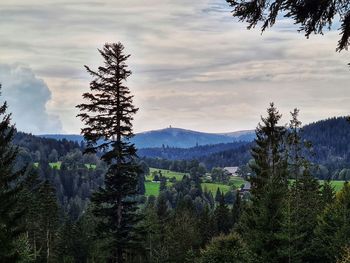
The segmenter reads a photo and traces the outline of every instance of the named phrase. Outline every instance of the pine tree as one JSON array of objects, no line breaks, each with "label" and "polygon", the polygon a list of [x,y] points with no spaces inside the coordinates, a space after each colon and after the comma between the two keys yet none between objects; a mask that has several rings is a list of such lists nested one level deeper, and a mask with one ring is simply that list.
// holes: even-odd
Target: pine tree
[{"label": "pine tree", "polygon": [[206,249],[201,251],[201,260],[198,262],[205,263],[243,263],[252,262],[249,253],[247,246],[242,239],[237,233],[231,233],[227,235],[221,235],[212,239],[211,243],[206,247]]},{"label": "pine tree", "polygon": [[104,60],[104,66],[100,66],[97,71],[93,71],[89,67],[85,66],[87,70],[94,78],[90,84],[91,93],[84,93],[82,97],[90,102],[76,106],[82,111],[78,116],[82,119],[86,127],[81,130],[87,143],[86,153],[103,152],[101,159],[109,165],[105,178],[105,186],[93,195],[92,200],[96,205],[95,213],[101,220],[98,228],[101,236],[110,238],[111,261],[119,263],[124,262],[126,252],[131,250],[138,246],[139,237],[136,225],[138,224],[141,218],[138,212],[137,202],[135,198],[140,170],[136,162],[136,149],[128,140],[133,136],[132,125],[133,115],[139,110],[133,106],[133,97],[125,83],[131,72],[128,68],[126,62],[130,55],[124,55],[124,47],[121,43],[113,44],[107,44],[99,51]]},{"label": "pine tree", "polygon": [[333,186],[332,187],[331,182],[328,178],[328,180],[324,181],[324,183],[322,186],[321,194],[322,196],[322,207],[324,208],[328,205],[332,203],[333,203],[335,196],[335,192]]},{"label": "pine tree", "polygon": [[289,178],[294,180],[287,194],[288,198],[286,201],[284,226],[282,235],[286,242],[286,246],[280,248],[280,254],[286,258],[290,262],[309,262],[309,258],[311,254],[313,234],[316,223],[317,216],[320,211],[320,187],[318,181],[310,174],[310,164],[306,157],[311,155],[308,151],[310,144],[303,141],[301,135],[302,131],[301,127],[301,123],[298,118],[299,112],[298,108],[291,112],[291,119],[287,136],[287,148],[286,152],[288,159],[288,166]]},{"label": "pine tree", "polygon": [[199,231],[201,238],[201,247],[203,248],[207,245],[217,232],[217,228],[216,221],[210,209],[209,205],[205,205],[205,206],[199,217],[199,222],[198,227],[199,225]]},{"label": "pine tree", "polygon": [[235,226],[239,221],[242,211],[242,204],[240,195],[239,191],[236,191],[236,195],[234,203],[231,211],[232,215],[232,225]]},{"label": "pine tree", "polygon": [[14,171],[15,160],[18,152],[16,148],[11,144],[15,131],[14,126],[10,124],[11,118],[11,114],[6,114],[7,106],[6,102],[0,106],[0,114],[1,118],[0,127],[0,202],[0,262],[6,263],[7,262],[14,262],[18,261],[20,257],[16,248],[16,244],[20,236],[25,230],[22,221],[24,213],[19,203],[19,194],[21,190],[21,186],[20,181],[24,174],[24,170]]},{"label": "pine tree", "polygon": [[217,190],[215,196],[215,202],[220,202],[222,194],[221,193],[220,188],[217,188]]},{"label": "pine tree", "polygon": [[23,189],[20,196],[21,200],[21,205],[26,208],[26,213],[24,217],[24,221],[26,226],[26,235],[30,243],[32,250],[34,260],[36,260],[38,256],[39,252],[39,246],[40,234],[42,230],[42,224],[38,218],[41,212],[42,211],[40,207],[42,203],[39,196],[39,189],[41,182],[36,171],[33,168],[28,174],[25,179],[23,185]]},{"label": "pine tree", "polygon": [[39,198],[40,202],[40,211],[39,218],[41,226],[41,245],[42,255],[47,263],[52,262],[52,258],[54,257],[54,241],[55,241],[58,228],[58,221],[59,217],[58,215],[59,209],[55,192],[55,189],[51,186],[50,182],[46,180],[40,187],[38,191]]},{"label": "pine tree", "polygon": [[215,219],[217,226],[218,234],[228,234],[230,230],[232,227],[232,219],[230,213],[230,211],[228,207],[225,203],[224,195],[222,193],[221,195],[219,203],[214,212]]},{"label": "pine tree", "polygon": [[318,218],[318,223],[315,232],[315,237],[313,241],[314,253],[312,262],[327,263],[335,263],[341,256],[342,248],[350,246],[350,184],[345,182],[343,189],[338,193],[334,202],[326,207],[322,213]]},{"label": "pine tree", "polygon": [[277,249],[282,245],[281,235],[283,226],[283,215],[284,195],[288,189],[287,176],[287,168],[284,153],[284,137],[286,130],[284,126],[277,126],[281,116],[272,102],[267,110],[268,116],[262,119],[262,124],[259,124],[256,130],[256,136],[255,145],[251,152],[255,162],[251,167],[256,176],[251,178],[252,188],[252,197],[250,206],[245,209],[237,229],[247,243],[251,251],[255,256],[258,262],[280,262],[280,256]]}]

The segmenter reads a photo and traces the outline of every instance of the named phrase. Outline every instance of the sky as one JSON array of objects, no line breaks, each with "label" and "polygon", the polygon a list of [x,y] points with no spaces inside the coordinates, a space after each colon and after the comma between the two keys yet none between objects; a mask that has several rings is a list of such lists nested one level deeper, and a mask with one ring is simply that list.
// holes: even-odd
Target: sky
[{"label": "sky", "polygon": [[282,122],[287,124],[290,111],[296,107],[300,109],[300,117],[304,124],[330,117],[348,115],[350,111],[350,71],[346,65],[350,60],[349,52],[344,51],[340,53],[335,51],[339,35],[337,31],[326,32],[323,36],[313,35],[307,40],[288,19],[280,19],[276,26],[261,34],[259,28],[246,30],[247,25],[232,18],[228,4],[223,0],[202,0],[198,1],[182,0],[106,0],[102,1],[64,0],[9,0],[0,2],[0,82],[2,86],[1,100],[7,100],[18,130],[36,134],[57,133],[79,134],[82,124],[76,116],[78,112],[74,106],[82,102],[81,93],[88,91],[90,78],[82,65],[87,65],[94,69],[103,63],[97,50],[107,42],[120,42],[124,44],[126,53],[131,54],[128,64],[133,73],[127,83],[135,97],[135,105],[140,108],[134,120],[134,131],[138,132],[163,128],[170,126],[208,132],[229,132],[254,128],[272,100],[284,116]]}]

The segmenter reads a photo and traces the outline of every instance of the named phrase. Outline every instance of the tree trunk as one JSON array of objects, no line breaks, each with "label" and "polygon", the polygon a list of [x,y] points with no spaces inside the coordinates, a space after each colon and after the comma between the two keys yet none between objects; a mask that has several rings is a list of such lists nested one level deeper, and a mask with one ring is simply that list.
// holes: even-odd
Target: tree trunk
[{"label": "tree trunk", "polygon": [[123,263],[124,262],[123,255],[123,250],[121,248],[117,248],[117,262],[115,263]]},{"label": "tree trunk", "polygon": [[50,251],[50,232],[48,229],[46,235],[47,255],[47,263],[49,263]]},{"label": "tree trunk", "polygon": [[35,261],[37,257],[36,240],[36,237],[35,232],[34,230],[33,239],[33,243],[34,257]]}]

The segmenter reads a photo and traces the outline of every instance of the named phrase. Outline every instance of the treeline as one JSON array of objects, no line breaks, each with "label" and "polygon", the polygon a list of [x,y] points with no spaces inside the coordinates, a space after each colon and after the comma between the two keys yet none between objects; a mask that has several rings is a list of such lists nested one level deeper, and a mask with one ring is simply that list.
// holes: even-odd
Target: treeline
[{"label": "treeline", "polygon": [[[323,180],[331,179],[334,180],[349,180],[350,176],[349,172],[350,166],[350,127],[349,123],[345,117],[338,117],[325,120],[310,124],[303,127],[303,131],[301,135],[303,139],[311,143],[311,147],[308,156],[309,160],[314,164],[313,171],[313,175],[317,178]],[[205,150],[210,149],[215,149],[215,152],[207,155],[199,155],[196,159],[201,163],[209,170],[215,167],[240,166],[247,164],[252,157],[250,151],[254,143],[242,143],[234,144],[234,148],[225,149],[225,147],[231,147],[231,144],[226,144],[214,146],[203,146]],[[143,153],[145,160],[154,167],[166,169],[170,169],[174,160],[173,154],[180,157],[186,156],[188,149],[165,148],[161,149],[146,149]],[[196,150],[196,147],[188,151]],[[184,155],[179,154],[182,151]]]},{"label": "treeline", "polygon": [[76,142],[65,140],[66,139],[60,140],[50,139],[38,137],[33,135],[21,132],[15,131],[13,140],[13,144],[19,146],[19,151],[17,157],[18,167],[23,166],[23,164],[43,161],[48,162],[57,162],[61,158],[71,152],[75,150],[83,150],[84,145],[80,145]]},{"label": "treeline", "polygon": [[235,149],[243,145],[247,144],[247,142],[235,142],[231,143],[223,143],[211,145],[198,146],[189,148],[179,148],[166,146],[157,148],[143,148],[138,150],[138,156],[142,157],[151,158],[155,158],[173,160],[190,160],[197,159],[201,157],[210,155],[219,152]]}]

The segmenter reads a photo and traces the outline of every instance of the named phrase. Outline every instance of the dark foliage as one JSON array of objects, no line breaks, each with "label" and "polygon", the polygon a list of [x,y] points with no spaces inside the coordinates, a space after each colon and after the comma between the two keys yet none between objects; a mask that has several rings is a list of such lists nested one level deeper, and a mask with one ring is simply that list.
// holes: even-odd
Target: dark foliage
[{"label": "dark foliage", "polygon": [[262,31],[274,25],[278,16],[282,16],[293,19],[294,23],[300,26],[299,31],[305,32],[305,36],[308,37],[312,34],[323,34],[325,27],[330,29],[335,19],[339,19],[341,26],[340,31],[341,39],[339,40],[337,50],[340,51],[348,48],[350,36],[350,2],[342,0],[331,1],[329,0],[324,1],[316,0],[301,0],[303,1],[288,0],[226,0],[233,8],[232,15],[243,21],[248,22],[248,29],[255,27],[260,21],[262,24]]},{"label": "dark foliage", "polygon": [[198,146],[190,148],[161,147],[159,148],[144,148],[138,150],[138,155],[141,157],[153,158],[157,158],[171,160],[189,160],[201,158],[219,152],[235,149],[247,144],[247,142],[236,142],[232,143],[225,143],[210,145]]},{"label": "dark foliage", "polygon": [[126,62],[130,55],[124,55],[124,46],[120,43],[115,44],[105,44],[103,49],[99,51],[104,60],[104,66],[100,66],[96,72],[85,66],[87,70],[94,78],[90,84],[91,93],[84,93],[83,98],[89,102],[77,106],[82,112],[78,115],[87,126],[81,130],[87,143],[85,153],[95,153],[99,150],[103,152],[101,158],[108,166],[104,184],[93,196],[92,200],[96,205],[94,214],[101,219],[99,223],[99,232],[102,237],[109,239],[110,257],[112,262],[123,263],[126,256],[131,251],[138,252],[134,249],[140,246],[139,242],[140,237],[136,226],[141,218],[136,211],[138,210],[136,197],[137,191],[137,186],[140,170],[136,162],[136,149],[128,140],[133,136],[132,125],[133,115],[139,110],[133,106],[133,97],[125,83],[131,72],[128,68]]},{"label": "dark foliage", "polygon": [[0,114],[1,118],[0,127],[0,262],[9,263],[19,261],[20,257],[16,244],[20,236],[25,230],[22,220],[24,213],[23,207],[21,207],[19,200],[19,195],[22,187],[21,182],[24,176],[24,171],[23,169],[16,171],[14,168],[18,149],[12,145],[12,140],[14,136],[15,130],[14,126],[10,124],[11,119],[11,115],[6,113],[7,108],[7,104],[5,101],[0,107]]}]

